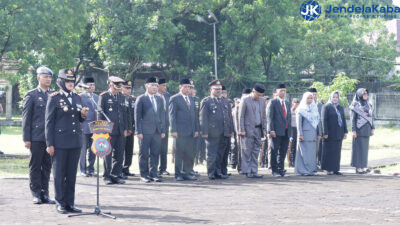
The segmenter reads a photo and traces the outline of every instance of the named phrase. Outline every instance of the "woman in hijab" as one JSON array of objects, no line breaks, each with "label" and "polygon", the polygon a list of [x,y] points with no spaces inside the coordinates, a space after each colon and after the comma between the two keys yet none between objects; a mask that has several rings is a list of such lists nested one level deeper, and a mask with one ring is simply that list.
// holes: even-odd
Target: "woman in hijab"
[{"label": "woman in hijab", "polygon": [[71,70],[67,69],[63,69],[59,71],[58,78],[56,82],[58,87],[60,88],[59,92],[55,92],[49,96],[45,114],[45,134],[47,147],[47,151],[52,158],[53,175],[54,179],[55,199],[57,204],[56,208],[57,212],[62,214],[70,212],[79,214],[81,210],[76,208],[74,204],[76,175],[78,163],[80,155],[81,143],[81,124],[87,116],[88,108],[82,108],[82,105],[80,96],[72,92],[75,84],[75,76]]},{"label": "woman in hijab", "polygon": [[344,115],[344,109],[339,103],[340,96],[338,90],[331,93],[329,101],[323,106],[321,114],[322,118],[322,130],[323,136],[322,147],[323,145],[322,154],[321,169],[326,170],[328,175],[342,175],[340,171],[340,164],[341,154],[342,142],[347,136],[348,132],[346,122]]},{"label": "woman in hijab", "polygon": [[370,136],[374,135],[374,129],[375,129],[373,121],[373,107],[368,101],[368,90],[364,88],[358,89],[350,106],[350,113],[352,125],[353,138],[351,166],[356,167],[356,174],[365,174],[369,172],[367,169],[368,157],[369,144],[369,140]]},{"label": "woman in hijab", "polygon": [[295,173],[308,176],[313,176],[317,170],[316,154],[317,140],[320,136],[318,125],[320,121],[320,118],[317,106],[313,100],[313,94],[309,92],[304,93],[300,104],[296,110],[296,116],[297,130],[298,140],[296,152],[295,163]]}]

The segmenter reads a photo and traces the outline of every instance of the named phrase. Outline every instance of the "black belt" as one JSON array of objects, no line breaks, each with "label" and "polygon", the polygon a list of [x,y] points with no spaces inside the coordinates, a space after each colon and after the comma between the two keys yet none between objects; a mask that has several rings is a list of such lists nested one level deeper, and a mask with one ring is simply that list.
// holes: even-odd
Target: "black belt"
[{"label": "black belt", "polygon": [[261,123],[260,125],[256,125],[255,128],[262,128]]}]

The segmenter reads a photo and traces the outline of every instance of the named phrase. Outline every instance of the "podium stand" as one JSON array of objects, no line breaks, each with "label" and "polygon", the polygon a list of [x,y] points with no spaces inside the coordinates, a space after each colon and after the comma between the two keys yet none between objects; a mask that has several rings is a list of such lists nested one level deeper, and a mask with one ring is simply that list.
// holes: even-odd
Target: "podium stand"
[{"label": "podium stand", "polygon": [[116,219],[116,217],[111,215],[110,216],[111,212],[102,212],[100,208],[99,199],[99,159],[108,156],[112,151],[112,147],[110,143],[110,138],[109,134],[112,132],[113,124],[112,122],[101,120],[97,120],[89,123],[89,127],[92,134],[93,132],[93,138],[92,136],[93,141],[91,149],[96,156],[97,160],[97,201],[96,206],[93,212],[88,213],[72,214],[67,216],[70,217],[89,215],[100,215],[111,218]]}]

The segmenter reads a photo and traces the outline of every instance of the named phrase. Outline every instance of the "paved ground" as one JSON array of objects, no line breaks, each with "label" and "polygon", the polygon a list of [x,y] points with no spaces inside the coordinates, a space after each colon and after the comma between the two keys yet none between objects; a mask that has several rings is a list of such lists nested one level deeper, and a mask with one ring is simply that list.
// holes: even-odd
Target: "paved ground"
[{"label": "paved ground", "polygon": [[[230,179],[226,180],[209,181],[203,173],[197,182],[175,182],[172,177],[166,177],[164,183],[154,183],[146,184],[139,182],[137,177],[129,179],[126,185],[100,186],[101,197],[100,201],[103,211],[110,211],[119,218],[114,220],[93,215],[73,218],[57,214],[53,205],[32,205],[29,190],[28,178],[8,178],[0,179],[0,224],[150,224],[181,224],[185,223],[196,224],[371,224],[400,224],[400,181],[398,177],[374,175],[356,175],[352,173],[346,173],[343,177],[325,175],[313,177],[292,176],[285,178],[273,178],[265,169],[260,172],[265,175],[263,179],[248,179],[240,175],[233,174]],[[85,178],[79,177],[76,189],[76,205],[87,212],[93,211],[96,201],[96,178]],[[53,187],[50,194],[53,196]]]}]

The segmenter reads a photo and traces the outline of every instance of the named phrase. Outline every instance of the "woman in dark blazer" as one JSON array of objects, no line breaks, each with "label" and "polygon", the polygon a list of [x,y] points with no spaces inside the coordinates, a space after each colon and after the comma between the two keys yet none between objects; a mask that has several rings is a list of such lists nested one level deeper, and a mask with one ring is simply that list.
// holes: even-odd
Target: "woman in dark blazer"
[{"label": "woman in dark blazer", "polygon": [[57,212],[63,214],[69,212],[78,213],[82,211],[74,206],[75,186],[77,169],[80,153],[82,138],[81,124],[87,116],[88,108],[82,108],[81,97],[73,92],[75,80],[75,76],[70,69],[61,69],[58,74],[57,85],[60,89],[60,92],[55,92],[48,98],[45,116],[45,135],[47,148],[47,152],[52,156],[52,161],[55,195]]},{"label": "woman in dark blazer", "polygon": [[322,170],[326,170],[328,175],[343,175],[339,172],[340,170],[340,164],[341,154],[342,142],[347,136],[348,131],[347,128],[346,120],[344,116],[344,111],[343,107],[339,104],[339,100],[340,96],[338,91],[332,92],[328,103],[324,105],[321,112],[322,120],[323,139],[322,144],[323,148],[322,153],[322,159],[321,166]]}]

